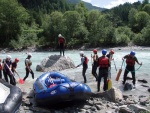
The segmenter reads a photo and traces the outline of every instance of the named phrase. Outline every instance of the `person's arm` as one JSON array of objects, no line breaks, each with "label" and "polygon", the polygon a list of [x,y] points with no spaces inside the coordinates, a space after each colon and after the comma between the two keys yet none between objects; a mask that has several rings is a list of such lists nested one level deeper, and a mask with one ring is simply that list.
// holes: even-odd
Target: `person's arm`
[{"label": "person's arm", "polygon": [[76,66],[76,68],[82,65],[84,64],[82,63],[86,60],[85,59],[83,56],[81,59],[81,63],[80,64]]},{"label": "person's arm", "polygon": [[140,64],[136,57],[135,56],[135,62],[136,60],[137,64],[142,65],[142,61]]},{"label": "person's arm", "polygon": [[127,58],[128,56],[129,55],[125,55],[122,59],[123,60]]}]

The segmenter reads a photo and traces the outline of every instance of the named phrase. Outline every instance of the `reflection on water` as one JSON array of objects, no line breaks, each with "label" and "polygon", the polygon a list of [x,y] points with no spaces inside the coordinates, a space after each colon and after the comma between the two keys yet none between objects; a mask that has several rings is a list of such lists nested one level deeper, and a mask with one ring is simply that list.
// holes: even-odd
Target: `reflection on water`
[{"label": "reflection on water", "polygon": [[[138,50],[140,51],[136,51],[136,55],[139,61],[143,63],[142,67],[137,71],[136,72],[136,76],[140,76],[144,75],[146,76],[150,76],[150,72],[149,68],[150,62],[150,52],[145,50]],[[43,72],[36,72],[36,65],[41,62],[41,60],[47,57],[48,56],[57,54],[58,56],[59,54],[59,52],[34,52],[32,53],[33,55],[31,59],[32,61],[32,67],[31,67],[35,74],[35,78],[36,77],[40,76]],[[20,62],[18,64],[17,70],[21,77],[24,77],[25,75],[25,65],[24,61],[27,56],[27,54],[22,52],[18,53],[18,52],[16,53],[9,53],[12,57],[13,61],[15,58],[19,58],[20,60]],[[114,59],[115,63],[118,70],[120,69],[122,62],[122,57],[131,52],[129,51],[121,50],[117,50],[116,52],[115,50]],[[69,57],[74,61],[75,65],[78,65],[80,63],[80,59],[79,52],[81,51],[73,50],[71,51],[67,51],[66,50],[65,55]],[[88,69],[91,70],[92,61],[91,58],[92,51],[85,51],[85,55],[89,58],[89,64]],[[112,74],[114,74],[116,73],[115,69],[115,66],[113,62],[112,63]],[[5,58],[7,54],[0,54],[0,58],[4,59]],[[101,55],[100,50],[98,53],[99,57]],[[136,69],[140,66],[136,64]],[[125,65],[124,64],[123,67],[123,71],[125,67]],[[32,77],[30,76],[29,76],[30,78]]]}]

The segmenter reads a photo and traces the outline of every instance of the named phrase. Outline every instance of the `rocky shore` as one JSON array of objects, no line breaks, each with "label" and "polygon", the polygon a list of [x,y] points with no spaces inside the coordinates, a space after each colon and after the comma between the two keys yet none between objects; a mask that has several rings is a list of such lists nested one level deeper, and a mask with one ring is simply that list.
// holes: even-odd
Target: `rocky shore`
[{"label": "rocky shore", "polygon": [[[33,88],[32,90],[34,80],[26,81],[25,84],[17,84],[17,86],[21,88],[23,92],[23,101],[18,113],[150,113],[150,96],[148,91],[148,87],[145,87],[141,86],[141,88],[135,90],[129,91],[123,91],[118,88],[118,86],[116,86],[115,81],[113,81],[114,83],[113,88],[108,91],[104,92],[102,90],[99,92],[96,91],[96,84],[95,80],[91,75],[89,70],[87,73],[88,82],[87,85],[90,86],[91,89],[93,93],[92,94],[90,99],[84,102],[79,102],[63,103],[59,105],[44,107],[39,107],[36,103],[34,99]],[[67,75],[72,79],[74,79],[78,81],[83,82],[81,74],[81,69],[79,68],[80,69],[75,68],[77,69],[70,69],[62,71],[60,72]],[[139,82],[140,83],[137,84],[142,85],[144,84]],[[140,89],[144,89],[144,93],[142,90]],[[150,84],[146,84],[145,86],[148,85]]]}]

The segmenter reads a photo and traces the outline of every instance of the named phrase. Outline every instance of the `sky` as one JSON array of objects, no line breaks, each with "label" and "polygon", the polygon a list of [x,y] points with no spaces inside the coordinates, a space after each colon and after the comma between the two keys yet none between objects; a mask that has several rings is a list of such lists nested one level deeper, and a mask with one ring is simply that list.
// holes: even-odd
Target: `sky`
[{"label": "sky", "polygon": [[90,3],[94,6],[98,6],[98,7],[110,9],[111,8],[117,6],[121,4],[123,4],[127,2],[132,3],[139,1],[140,1],[140,2],[144,0],[81,0],[89,3]]}]

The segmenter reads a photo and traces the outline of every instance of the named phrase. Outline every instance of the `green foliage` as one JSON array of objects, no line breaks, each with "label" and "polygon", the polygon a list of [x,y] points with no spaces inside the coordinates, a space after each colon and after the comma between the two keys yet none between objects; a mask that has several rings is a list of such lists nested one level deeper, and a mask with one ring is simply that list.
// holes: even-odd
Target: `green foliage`
[{"label": "green foliage", "polygon": [[146,4],[143,8],[142,10],[146,12],[150,15],[150,4]]},{"label": "green foliage", "polygon": [[1,30],[0,36],[1,42],[3,42],[0,46],[8,46],[8,44],[12,39],[16,40],[18,39],[18,35],[21,34],[21,25],[27,21],[29,17],[29,16],[26,10],[19,4],[18,3],[16,0],[0,0],[0,32]]}]

